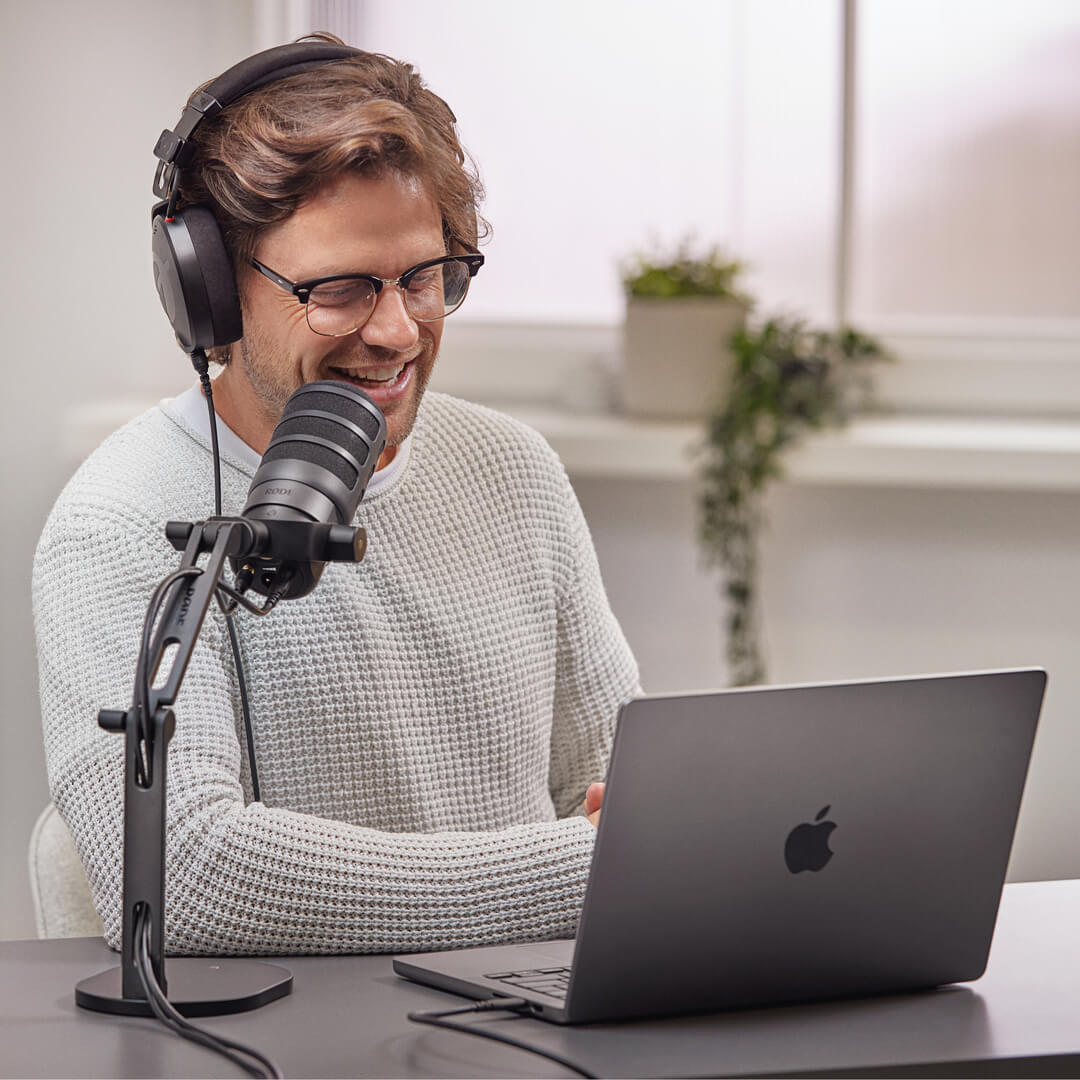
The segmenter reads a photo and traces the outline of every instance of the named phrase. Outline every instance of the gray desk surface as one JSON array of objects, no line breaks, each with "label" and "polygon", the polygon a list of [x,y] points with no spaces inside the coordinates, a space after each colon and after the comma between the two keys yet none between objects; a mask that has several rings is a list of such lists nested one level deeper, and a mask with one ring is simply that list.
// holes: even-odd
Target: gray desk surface
[{"label": "gray desk surface", "polygon": [[[740,1012],[633,1024],[564,1028],[527,1018],[465,1017],[471,1023],[498,1024],[518,1037],[560,1052],[604,1076],[793,1075],[1080,1076],[1080,880],[1007,885],[987,974],[975,983],[915,995]],[[570,1075],[559,1067],[527,1053],[468,1036],[414,1025],[405,1018],[406,1010],[451,1007],[462,999],[398,979],[385,956],[288,958],[280,961],[294,973],[294,994],[251,1013],[200,1021],[209,1027],[255,1045],[275,1059],[287,1077],[462,1077]],[[76,981],[119,962],[99,939],[0,942],[0,1076],[242,1076],[229,1062],[176,1038],[151,1020],[107,1017],[77,1009],[72,996]]]}]

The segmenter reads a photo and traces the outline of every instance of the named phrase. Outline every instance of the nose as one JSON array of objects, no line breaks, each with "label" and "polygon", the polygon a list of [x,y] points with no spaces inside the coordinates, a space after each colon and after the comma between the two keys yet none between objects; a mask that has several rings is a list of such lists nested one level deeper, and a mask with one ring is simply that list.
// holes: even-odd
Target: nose
[{"label": "nose", "polygon": [[383,288],[377,296],[374,310],[360,330],[360,336],[366,344],[401,351],[411,348],[418,342],[418,325],[409,314],[405,306],[403,293],[397,285],[391,285]]}]

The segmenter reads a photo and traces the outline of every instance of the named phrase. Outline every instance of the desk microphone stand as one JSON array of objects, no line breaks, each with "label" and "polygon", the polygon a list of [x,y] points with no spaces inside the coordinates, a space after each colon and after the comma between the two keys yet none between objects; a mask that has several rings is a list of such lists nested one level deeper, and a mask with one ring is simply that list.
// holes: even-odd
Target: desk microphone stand
[{"label": "desk microphone stand", "polygon": [[[141,653],[132,708],[99,711],[99,726],[125,735],[125,793],[122,964],[77,983],[75,995],[78,1006],[107,1013],[153,1016],[136,961],[136,932],[149,922],[149,959],[153,974],[173,1006],[185,1016],[208,1016],[252,1010],[291,992],[293,975],[283,967],[246,959],[171,958],[167,984],[164,955],[166,762],[168,745],[175,728],[173,705],[206,615],[218,588],[226,559],[261,555],[272,550],[280,559],[357,562],[364,556],[364,529],[306,522],[264,522],[241,518],[215,518],[198,524],[168,523],[167,538],[184,553],[179,571],[168,582],[168,599],[148,656]],[[177,646],[166,681],[159,688],[152,685],[167,649]],[[197,567],[199,556],[209,552],[205,566]]]}]

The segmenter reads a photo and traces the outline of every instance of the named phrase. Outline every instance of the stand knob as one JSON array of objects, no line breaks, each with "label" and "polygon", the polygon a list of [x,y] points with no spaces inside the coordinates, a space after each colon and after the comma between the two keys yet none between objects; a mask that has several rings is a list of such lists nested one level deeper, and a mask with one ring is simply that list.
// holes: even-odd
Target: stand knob
[{"label": "stand knob", "polygon": [[122,710],[115,710],[101,709],[98,714],[98,722],[100,727],[106,730],[116,732],[123,732],[126,727],[127,712]]}]

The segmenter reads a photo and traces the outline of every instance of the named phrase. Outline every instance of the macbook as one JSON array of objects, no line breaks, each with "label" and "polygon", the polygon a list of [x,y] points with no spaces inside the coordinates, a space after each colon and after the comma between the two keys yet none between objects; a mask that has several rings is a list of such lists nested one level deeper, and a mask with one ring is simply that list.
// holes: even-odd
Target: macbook
[{"label": "macbook", "polygon": [[592,865],[576,939],[395,957],[394,970],[402,976],[473,998],[520,997],[540,1017],[563,1023],[626,1019],[912,990],[979,978],[986,964],[1046,679],[1037,668],[824,684],[761,687],[637,698],[620,708]]}]

